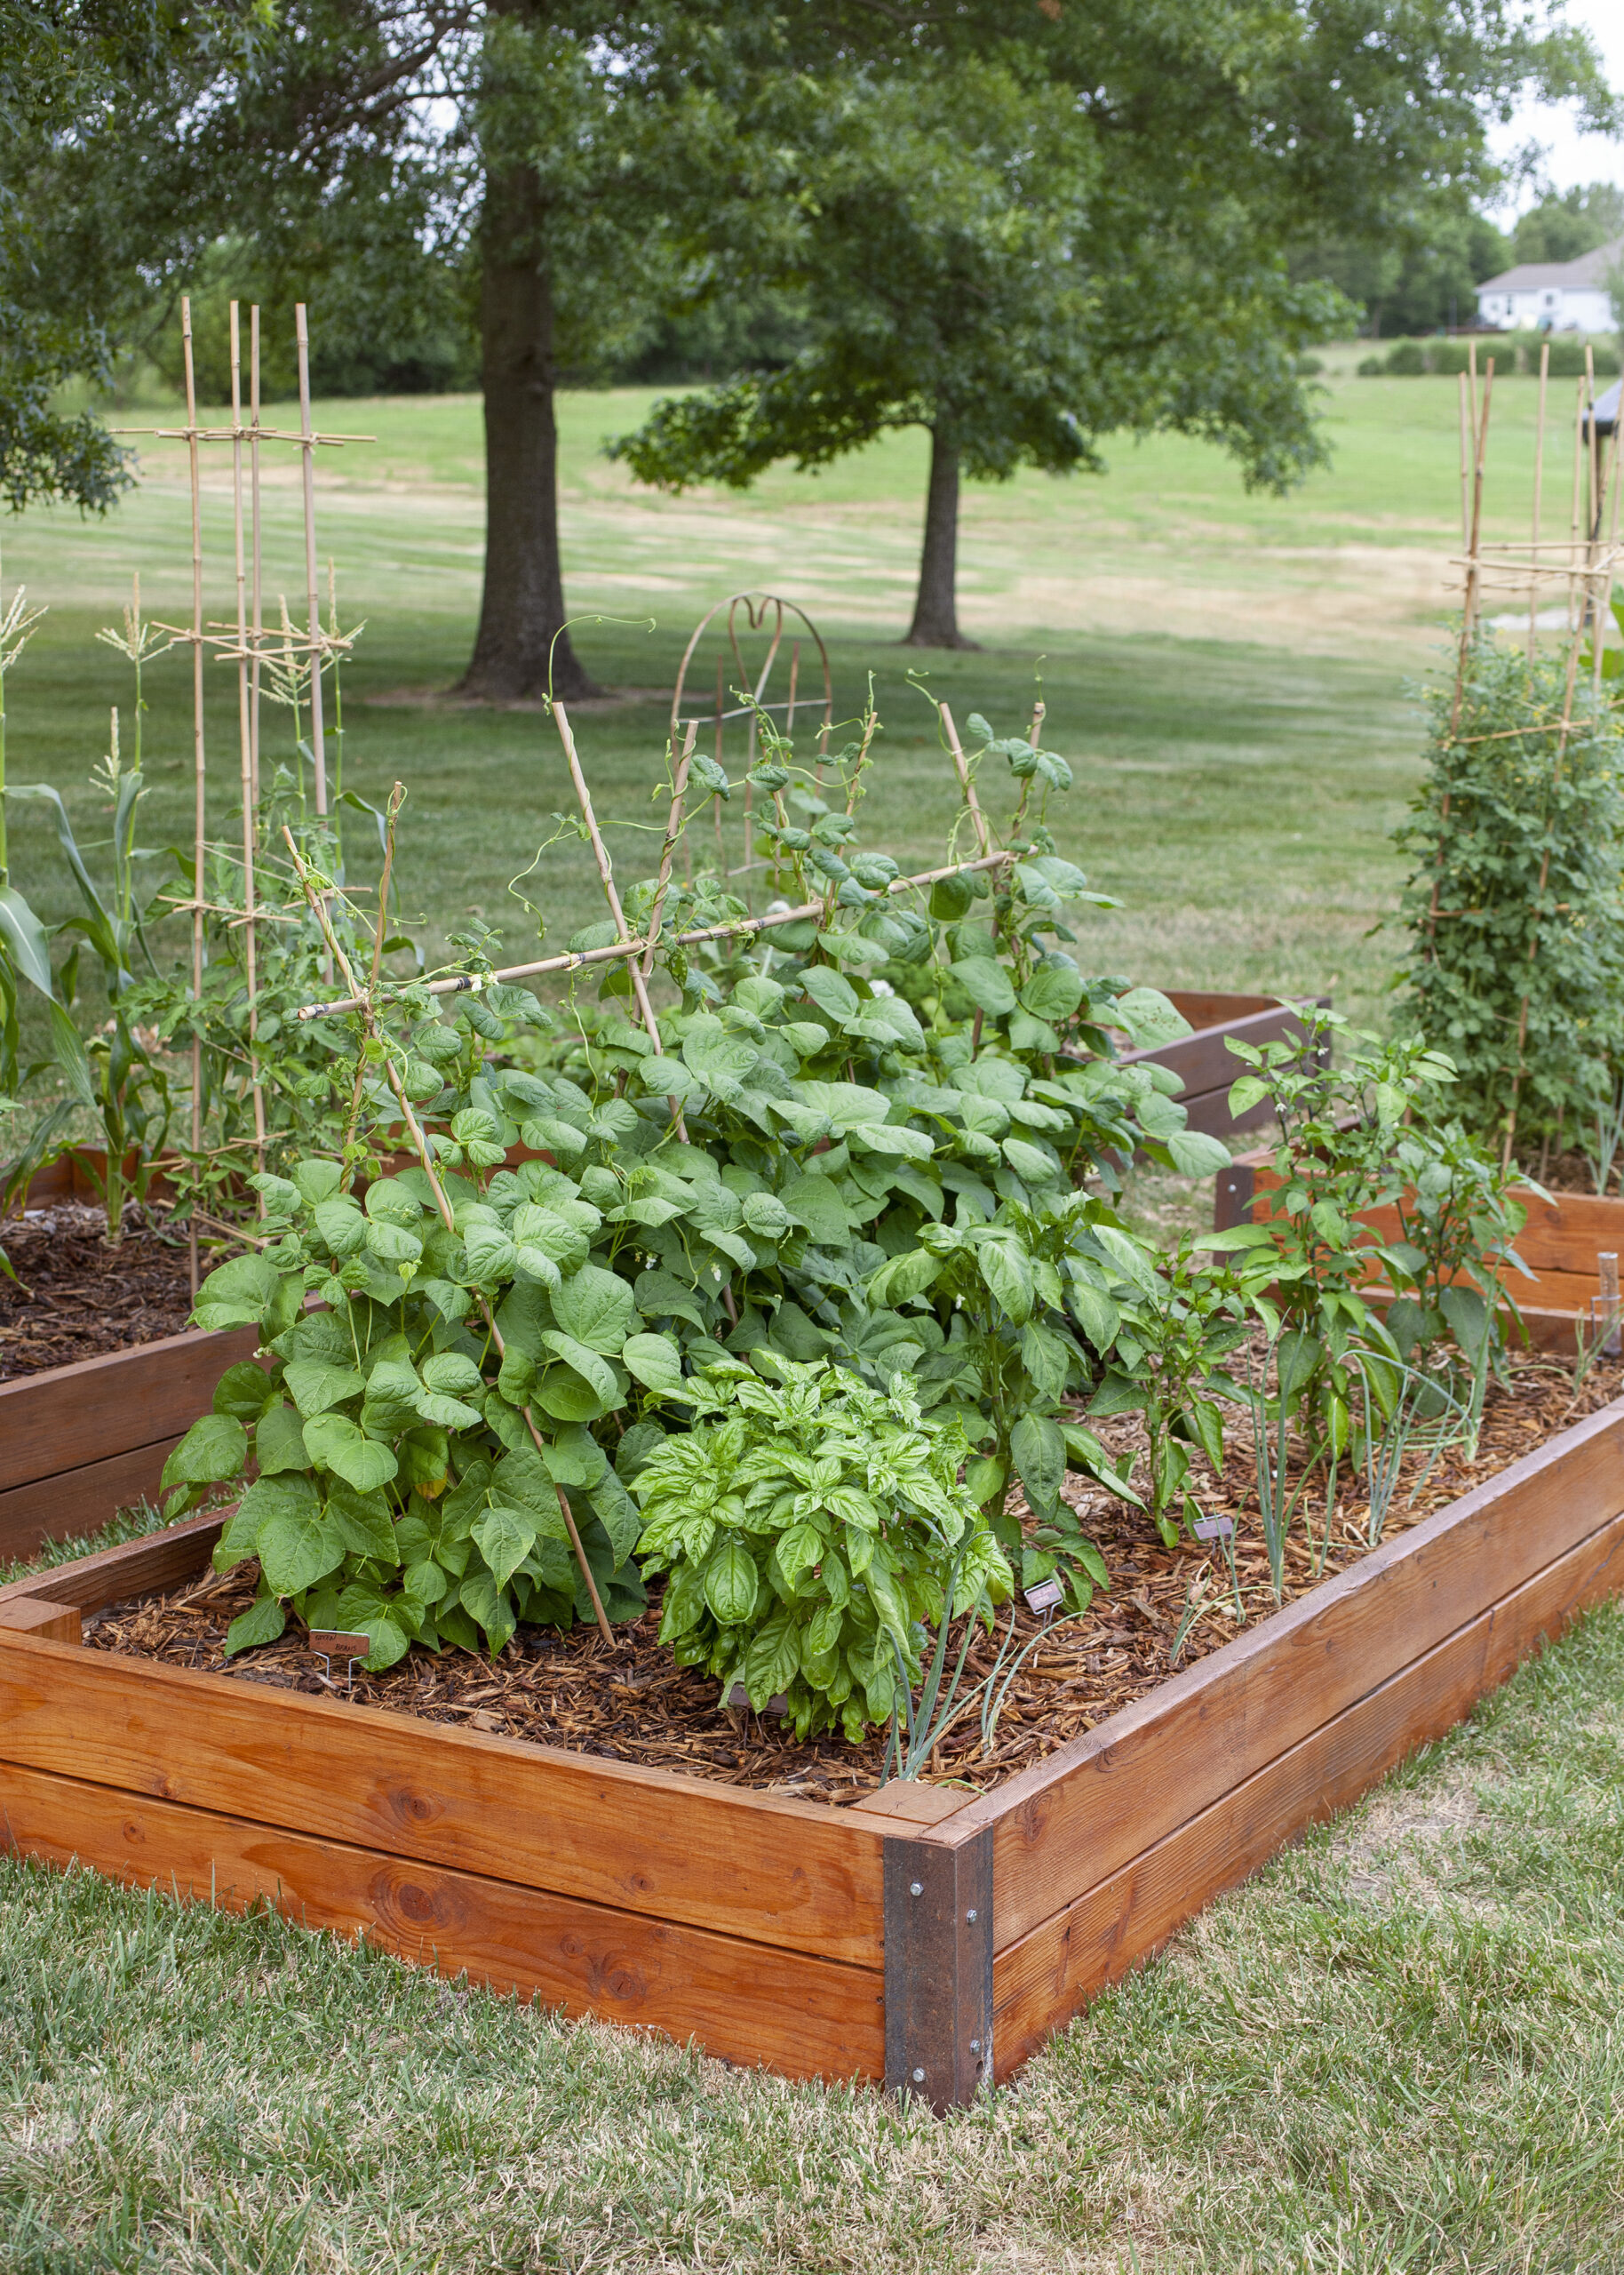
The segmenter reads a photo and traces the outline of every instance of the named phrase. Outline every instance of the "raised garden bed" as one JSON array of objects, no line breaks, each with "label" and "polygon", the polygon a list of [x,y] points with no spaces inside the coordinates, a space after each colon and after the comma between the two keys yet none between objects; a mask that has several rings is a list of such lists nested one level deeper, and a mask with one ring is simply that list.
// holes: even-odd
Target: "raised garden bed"
[{"label": "raised garden bed", "polygon": [[[255,1329],[208,1333],[185,1328],[190,1300],[185,1249],[170,1253],[148,1235],[133,1250],[140,1300],[131,1311],[109,1304],[97,1321],[97,1290],[117,1281],[92,1257],[68,1301],[23,1305],[11,1282],[0,1282],[0,1324],[11,1329],[0,1353],[0,1562],[29,1555],[44,1541],[95,1530],[115,1509],[155,1495],[167,1454],[208,1402],[225,1369],[253,1354],[259,1338]],[[66,1159],[37,1175],[27,1189],[25,1209],[68,1214],[94,1199],[94,1186],[77,1163]],[[34,1244],[12,1219],[0,1232],[21,1278],[41,1292],[55,1294],[32,1269]],[[102,1344],[94,1355],[39,1366],[37,1344],[68,1321],[67,1348]],[[84,1228],[60,1227],[66,1246],[89,1250],[99,1238],[87,1216]],[[7,1361],[13,1338],[28,1370],[13,1372]]]},{"label": "raised garden bed", "polygon": [[[1528,1281],[1513,1272],[1506,1281],[1532,1348],[1572,1353],[1580,1333],[1593,1340],[1597,1324],[1592,1304],[1602,1294],[1597,1257],[1624,1254],[1624,1198],[1557,1192],[1548,1197],[1522,1187],[1514,1195],[1528,1210],[1527,1223],[1515,1241],[1517,1252],[1533,1277]],[[1242,1156],[1215,1178],[1214,1228],[1222,1230],[1253,1218],[1255,1202],[1278,1185],[1270,1147]],[[1387,1240],[1400,1236],[1397,1209],[1387,1206],[1363,1212],[1360,1218]]]},{"label": "raised garden bed", "polygon": [[1222,1138],[1262,1125],[1270,1116],[1266,1101],[1233,1116],[1229,1108],[1229,1090],[1245,1068],[1226,1045],[1230,1036],[1257,1048],[1270,1042],[1300,1038],[1304,1031],[1297,1016],[1273,998],[1243,994],[1169,992],[1169,999],[1194,1032],[1168,1044],[1122,1053],[1125,1063],[1156,1062],[1177,1073],[1183,1085],[1176,1098],[1186,1108],[1189,1129]]},{"label": "raised garden bed", "polygon": [[565,2008],[696,2039],[712,2053],[796,2075],[884,2080],[945,2107],[1015,2070],[1055,2027],[1307,1824],[1349,1801],[1414,1745],[1444,1731],[1580,1608],[1624,1587],[1624,1401],[1614,1401],[985,1794],[939,1785],[894,1787],[843,1808],[83,1646],[81,1621],[115,1604],[173,1591],[204,1569],[220,1520],[210,1517],[0,1590],[0,1824],[16,1850],[242,1906],[261,1897],[301,1918]]}]

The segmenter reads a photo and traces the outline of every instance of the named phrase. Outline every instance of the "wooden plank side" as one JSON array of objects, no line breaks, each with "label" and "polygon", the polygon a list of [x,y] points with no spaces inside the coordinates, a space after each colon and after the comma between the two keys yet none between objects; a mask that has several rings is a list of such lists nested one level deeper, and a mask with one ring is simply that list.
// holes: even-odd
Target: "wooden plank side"
[{"label": "wooden plank side", "polygon": [[1276,1009],[1274,999],[1270,996],[1228,992],[1210,992],[1167,990],[1168,999],[1194,1030],[1230,1026],[1238,1020]]},{"label": "wooden plank side", "polygon": [[12,1633],[28,1633],[77,1646],[82,1639],[82,1621],[78,1608],[43,1599],[24,1597],[0,1603],[0,1643]]},{"label": "wooden plank side", "polygon": [[0,1492],[0,1561],[28,1558],[44,1543],[96,1532],[120,1509],[157,1501],[163,1464],[182,1433],[177,1433],[147,1445],[81,1465]]},{"label": "wooden plank side", "polygon": [[76,1605],[83,1613],[95,1612],[115,1601],[170,1586],[203,1569],[228,1513],[224,1507],[164,1529],[26,1577],[0,1589],[0,1606],[19,1598]]},{"label": "wooden plank side", "polygon": [[1246,1069],[1227,1046],[1230,1036],[1256,1047],[1275,1040],[1296,1040],[1303,1032],[1298,1014],[1274,1004],[1256,1012],[1160,1045],[1122,1053],[1124,1064],[1152,1060],[1176,1074],[1187,1092],[1202,1093],[1232,1082]]},{"label": "wooden plank side", "polygon": [[863,1965],[872,1963],[882,1940],[882,1831],[816,1805],[278,1689],[252,1682],[16,1637],[0,1648],[0,1760],[553,1892]]},{"label": "wooden plank side", "polygon": [[[1624,1254],[1624,1197],[1561,1193],[1546,1200],[1527,1188],[1517,1188],[1513,1195],[1528,1211],[1527,1222],[1515,1242],[1518,1255],[1542,1282],[1552,1275],[1571,1275],[1589,1283],[1588,1292],[1594,1292],[1598,1253]],[[1262,1222],[1269,1209],[1265,1196],[1279,1184],[1266,1153],[1243,1158],[1254,1171],[1254,1217]],[[1360,1212],[1360,1220],[1389,1240],[1401,1237],[1398,1210],[1390,1204]],[[1529,1284],[1513,1271],[1508,1281],[1514,1297]],[[1560,1303],[1564,1297],[1535,1295],[1532,1300]]]},{"label": "wooden plank side", "polygon": [[1186,1823],[1119,1867],[994,1960],[995,2073],[1005,2078],[1096,1993],[1153,1952],[1215,1895],[1238,1883],[1303,1829],[1345,1806],[1418,1745],[1453,1727],[1486,1692],[1498,1686],[1540,1640],[1558,1632],[1579,1610],[1624,1589],[1624,1515],[1602,1527],[1551,1565]]},{"label": "wooden plank side", "polygon": [[129,1884],[160,1887],[239,1912],[261,1896],[302,1924],[362,1936],[403,1957],[580,2014],[699,2040],[710,2053],[798,2077],[880,2079],[884,2071],[883,1974],[739,1941],[730,1936],[516,1888],[510,1884],[0,1763],[0,1846],[61,1866],[75,1859]]},{"label": "wooden plank side", "polygon": [[255,1355],[259,1329],[247,1328],[217,1333],[193,1331],[0,1384],[0,1484],[8,1489],[179,1435],[209,1407],[216,1385],[227,1367]]},{"label": "wooden plank side", "polygon": [[1624,1401],[1617,1401],[1263,1622],[924,1836],[955,1842],[994,1822],[998,1894],[997,1946],[1003,1949],[1260,1769],[1624,1510]]}]

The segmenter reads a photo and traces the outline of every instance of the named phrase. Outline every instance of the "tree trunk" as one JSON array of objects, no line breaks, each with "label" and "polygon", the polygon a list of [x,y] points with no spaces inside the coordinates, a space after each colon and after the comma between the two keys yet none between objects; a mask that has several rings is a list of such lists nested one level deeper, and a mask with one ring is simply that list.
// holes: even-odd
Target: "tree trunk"
[{"label": "tree trunk", "polygon": [[959,475],[959,450],[933,427],[931,459],[919,585],[912,623],[904,644],[930,648],[972,649],[977,645],[959,634],[956,612],[956,563]]},{"label": "tree trunk", "polygon": [[532,169],[521,164],[487,182],[482,231],[482,331],[487,495],[486,563],[482,611],[473,658],[458,691],[498,701],[534,699],[548,692],[573,700],[601,692],[575,657],[567,632],[559,544],[551,286],[541,247],[542,212],[539,188]]}]

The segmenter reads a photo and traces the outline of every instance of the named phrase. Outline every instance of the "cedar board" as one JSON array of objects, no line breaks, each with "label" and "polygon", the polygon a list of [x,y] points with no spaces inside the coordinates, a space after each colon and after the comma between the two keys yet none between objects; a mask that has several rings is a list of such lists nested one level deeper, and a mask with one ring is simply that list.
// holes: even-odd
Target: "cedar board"
[{"label": "cedar board", "polygon": [[[300,1919],[565,2009],[645,2026],[792,2077],[885,2080],[947,2107],[991,2071],[1005,2079],[1099,1989],[1155,1950],[1202,1905],[1460,1717],[1584,1606],[1624,1589],[1624,1400],[1584,1422],[992,1793],[955,1808],[947,1791],[895,1792],[844,1811],[76,1647],[43,1607],[98,1608],[203,1565],[220,1520],[208,1518],[0,1589],[0,1836],[23,1854],[239,1907],[262,1898]],[[908,1912],[910,1890],[980,1887],[992,1891],[961,1919]],[[989,2065],[979,1998],[988,1980],[994,2022]]]}]

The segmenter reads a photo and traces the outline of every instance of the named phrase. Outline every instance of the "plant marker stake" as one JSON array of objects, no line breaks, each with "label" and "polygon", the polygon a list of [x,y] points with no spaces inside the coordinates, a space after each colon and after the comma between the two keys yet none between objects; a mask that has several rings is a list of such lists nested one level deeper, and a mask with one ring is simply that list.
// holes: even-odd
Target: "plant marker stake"
[{"label": "plant marker stake", "polygon": [[943,701],[939,706],[939,713],[981,854],[985,857],[991,850],[990,831],[978,799],[957,728],[949,706]]},{"label": "plant marker stake", "polygon": [[1606,1328],[1605,1336],[1601,1346],[1604,1356],[1617,1357],[1624,1342],[1620,1333],[1619,1264],[1617,1253],[1603,1251],[1597,1257],[1599,1296]]},{"label": "plant marker stake", "polygon": [[[193,659],[195,812],[195,864],[193,894],[193,997],[201,1004],[204,936],[205,780],[204,763],[203,635],[199,452],[190,299],[183,296],[181,305],[191,504],[193,581],[193,627],[191,635]],[[195,1156],[202,1153],[202,1038],[195,1034],[192,1050],[192,1144]],[[198,1247],[195,1224],[188,1231],[188,1267],[191,1296],[195,1304],[199,1288]]]},{"label": "plant marker stake", "polygon": [[[424,983],[416,991],[433,997],[474,991],[490,981],[503,982],[586,968],[643,954],[650,943],[644,935],[599,949],[568,953],[497,970],[477,980],[468,975]],[[674,946],[688,946],[719,939],[741,939],[824,914],[824,904],[821,899],[772,912],[757,918],[729,921],[672,935]],[[885,890],[887,897],[928,886],[946,877],[970,874],[1013,863],[1015,853],[1002,850],[974,861],[950,863],[932,870],[894,880]],[[346,1013],[362,1007],[359,994],[301,1006],[294,1015],[299,1020]]]},{"label": "plant marker stake", "polygon": [[[601,835],[568,715],[561,700],[553,702],[553,714],[599,871],[601,883],[622,945],[631,946],[632,936],[614,880],[610,859]],[[665,1056],[659,1027],[647,989],[642,970],[633,955],[626,959],[640,1014],[657,1056]],[[688,1140],[680,1101],[673,1096],[669,1102],[681,1142]]]},{"label": "plant marker stake", "polygon": [[1228,1538],[1234,1531],[1233,1520],[1226,1516],[1215,1516],[1199,1519],[1194,1525],[1193,1529],[1196,1538],[1205,1541]]},{"label": "plant marker stake", "polygon": [[[254,1117],[256,1169],[262,1174],[265,1169],[266,1115],[257,1055],[258,1015],[257,994],[255,851],[256,818],[253,788],[253,733],[247,649],[239,305],[235,299],[229,303],[229,338],[233,423],[234,538],[239,657],[237,661],[244,901],[245,970],[248,1000],[248,1049]],[[259,1213],[264,1216],[266,1205],[263,1194],[259,1195]]]},{"label": "plant marker stake", "polygon": [[309,1630],[307,1633],[307,1648],[313,1656],[323,1658],[329,1684],[332,1683],[331,1663],[333,1658],[343,1658],[346,1664],[346,1688],[353,1694],[354,1664],[356,1659],[369,1656],[372,1647],[370,1636],[362,1632],[348,1631]]},{"label": "plant marker stake", "polygon": [[314,493],[314,434],[312,427],[308,363],[308,340],[306,303],[299,302],[295,309],[300,411],[306,579],[311,651],[310,717],[316,813],[323,818],[327,812],[327,800],[321,662],[324,644],[321,623]]},{"label": "plant marker stake", "polygon": [[[337,968],[342,970],[355,992],[367,1034],[377,1036],[378,1022],[370,997],[361,994],[354,975],[331,928],[327,910],[286,824],[283,834],[305,896],[324,935]],[[386,1049],[383,1061],[385,1075],[394,1095],[446,1229],[456,1233],[454,1215],[434,1167],[433,1153]],[[614,1638],[563,1488],[553,1484],[561,1512],[591,1599],[601,1636],[609,1650],[615,1650]],[[478,1301],[498,1356],[506,1357],[506,1344],[487,1298],[482,1293]],[[527,1402],[521,1411],[545,1467],[546,1449]]]},{"label": "plant marker stake", "polygon": [[1036,1614],[1058,1608],[1063,1600],[1063,1591],[1060,1583],[1050,1577],[1024,1591],[1024,1600],[1029,1608]]}]

